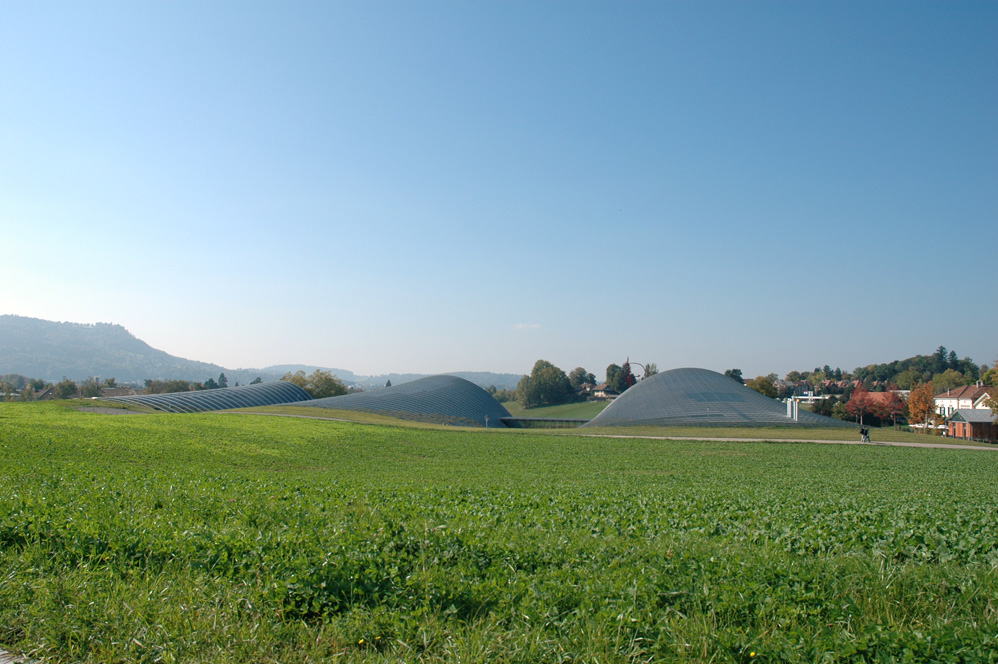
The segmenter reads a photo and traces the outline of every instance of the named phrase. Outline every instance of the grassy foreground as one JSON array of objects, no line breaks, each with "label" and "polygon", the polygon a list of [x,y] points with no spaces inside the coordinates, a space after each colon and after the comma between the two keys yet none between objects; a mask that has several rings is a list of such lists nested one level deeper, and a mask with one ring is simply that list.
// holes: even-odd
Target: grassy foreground
[{"label": "grassy foreground", "polygon": [[976,451],[770,443],[710,443],[426,429],[233,414],[115,416],[76,412],[58,404],[3,404],[0,408],[0,647],[57,662],[318,662],[322,661],[547,662],[998,661],[998,455]]}]

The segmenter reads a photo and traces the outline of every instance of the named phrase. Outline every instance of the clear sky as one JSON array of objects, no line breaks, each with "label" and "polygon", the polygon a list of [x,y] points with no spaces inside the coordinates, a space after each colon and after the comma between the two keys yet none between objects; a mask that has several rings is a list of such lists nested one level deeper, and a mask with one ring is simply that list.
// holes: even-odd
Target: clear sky
[{"label": "clear sky", "polygon": [[541,357],[567,370],[581,365],[600,377],[608,364],[631,360],[675,367],[741,368],[746,376],[831,364],[844,369],[930,353],[941,344],[982,364],[998,358],[998,298],[995,287],[998,228],[998,2],[213,2],[4,2],[0,9],[0,312],[72,322],[113,322],[168,353],[234,368],[293,363],[338,367],[363,374],[473,370],[524,373]]}]

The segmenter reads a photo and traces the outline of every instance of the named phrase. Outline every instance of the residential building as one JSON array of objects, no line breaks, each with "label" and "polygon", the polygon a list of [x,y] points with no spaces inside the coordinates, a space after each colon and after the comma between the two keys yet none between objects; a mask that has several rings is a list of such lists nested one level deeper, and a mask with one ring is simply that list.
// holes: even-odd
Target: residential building
[{"label": "residential building", "polygon": [[934,401],[936,413],[945,417],[949,417],[958,410],[965,409],[979,409],[983,407],[983,401],[994,389],[979,382],[975,385],[950,389],[945,392],[935,396]]},{"label": "residential building", "polygon": [[991,410],[984,407],[977,409],[960,409],[953,413],[948,422],[948,435],[953,438],[969,439],[993,442],[998,442],[998,427],[994,422],[995,413]]},{"label": "residential building", "polygon": [[614,390],[608,387],[606,383],[602,383],[594,387],[592,394],[594,398],[601,399],[612,400],[618,396],[618,393]]}]

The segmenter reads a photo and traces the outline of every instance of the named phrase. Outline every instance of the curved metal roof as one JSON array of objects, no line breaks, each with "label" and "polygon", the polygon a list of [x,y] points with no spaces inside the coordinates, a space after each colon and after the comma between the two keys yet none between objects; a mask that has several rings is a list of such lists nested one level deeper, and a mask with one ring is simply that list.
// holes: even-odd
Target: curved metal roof
[{"label": "curved metal roof", "polygon": [[119,397],[102,397],[103,400],[130,403],[169,412],[201,412],[308,401],[313,399],[304,389],[292,383],[282,380],[235,387],[173,393],[142,395]]},{"label": "curved metal roof", "polygon": [[448,375],[436,375],[381,389],[320,399],[297,405],[319,408],[362,411],[383,414],[401,419],[467,426],[486,426],[486,415],[489,427],[502,427],[501,418],[510,417],[510,413],[486,391],[465,379]]},{"label": "curved metal roof", "polygon": [[763,395],[720,373],[700,368],[681,368],[663,372],[641,381],[626,391],[585,426],[590,427],[617,426],[792,426],[821,427],[854,427],[854,424],[800,410],[797,422],[788,417],[786,405]]}]

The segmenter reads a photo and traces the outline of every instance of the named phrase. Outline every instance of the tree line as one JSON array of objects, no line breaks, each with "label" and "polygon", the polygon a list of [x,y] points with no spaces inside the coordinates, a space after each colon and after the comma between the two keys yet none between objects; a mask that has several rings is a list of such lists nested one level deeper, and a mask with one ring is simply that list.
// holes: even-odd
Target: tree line
[{"label": "tree line", "polygon": [[[90,377],[80,383],[65,377],[55,384],[39,379],[33,379],[17,374],[0,375],[0,398],[8,402],[17,398],[24,401],[34,400],[35,394],[52,387],[54,396],[59,399],[102,397],[105,390],[118,387],[115,377],[107,378],[102,381],[95,377]],[[280,379],[299,385],[315,399],[345,394],[352,390],[330,372],[319,369],[307,376],[304,371],[289,372]],[[226,388],[230,385],[224,371],[216,378],[209,378],[203,382],[178,379],[163,380],[157,379],[144,379],[144,394],[161,394]],[[257,377],[248,384],[258,384],[263,382],[262,377]],[[238,380],[234,386],[239,386]]]},{"label": "tree line", "polygon": [[789,371],[782,380],[774,373],[745,380],[740,369],[728,369],[724,374],[773,398],[784,398],[809,392],[819,395],[839,395],[848,400],[853,390],[859,385],[871,392],[886,392],[892,390],[909,390],[926,383],[930,384],[936,394],[951,389],[974,384],[978,381],[991,385],[998,384],[998,369],[979,366],[969,358],[959,359],[956,353],[941,346],[930,356],[918,355],[908,359],[856,368],[852,373],[825,365],[810,371]]},{"label": "tree line", "polygon": [[[947,390],[980,383],[998,388],[998,360],[993,367],[981,367],[967,357],[960,359],[955,351],[939,346],[933,355],[917,355],[911,358],[857,368],[851,373],[825,366],[810,371],[790,371],[782,381],[774,373],[744,381],[739,368],[725,371],[726,375],[769,397],[782,398],[801,395],[805,390],[825,397],[811,405],[812,412],[840,419],[880,425],[895,424],[902,417],[911,423],[921,425],[924,431],[939,420],[933,399]],[[998,420],[998,389],[988,401]],[[899,391],[909,392],[906,400]]]},{"label": "tree line", "polygon": [[[561,369],[548,361],[541,359],[535,362],[530,374],[522,378],[514,391],[506,390],[496,390],[493,386],[487,390],[500,401],[516,401],[525,409],[583,401],[587,399],[592,390],[596,385],[596,376],[582,367],[576,367],[567,374]],[[630,362],[626,362],[622,365],[610,364],[605,371],[607,389],[620,394],[635,384],[637,380],[630,368]],[[658,372],[655,363],[645,365],[642,378],[646,378]]]}]

